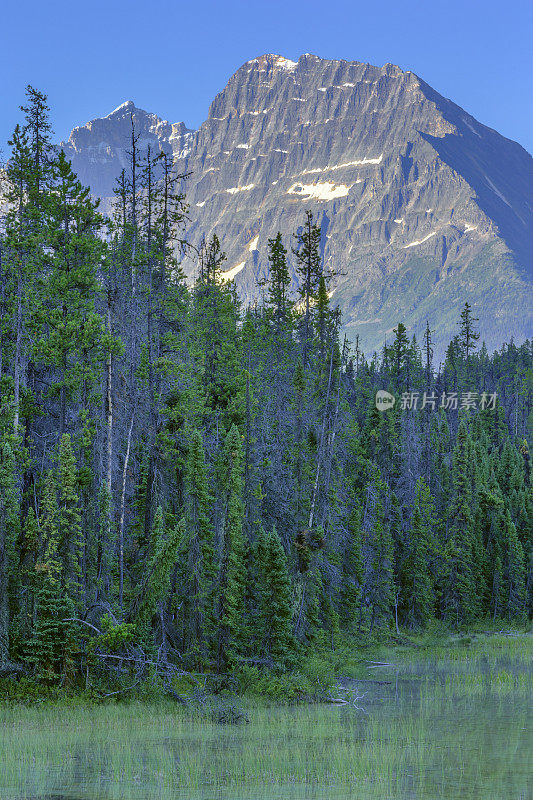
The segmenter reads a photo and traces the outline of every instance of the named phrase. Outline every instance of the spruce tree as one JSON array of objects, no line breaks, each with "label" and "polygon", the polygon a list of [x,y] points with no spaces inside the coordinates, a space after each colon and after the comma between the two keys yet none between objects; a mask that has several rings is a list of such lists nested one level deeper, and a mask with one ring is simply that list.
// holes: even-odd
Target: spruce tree
[{"label": "spruce tree", "polygon": [[453,493],[448,512],[447,540],[444,552],[443,584],[442,599],[444,616],[458,625],[471,620],[475,617],[479,609],[479,600],[476,584],[476,565],[474,559],[474,523],[471,507],[471,487],[469,477],[469,456],[470,442],[465,421],[461,420],[455,449],[452,474],[453,484]]},{"label": "spruce tree", "polygon": [[72,629],[73,604],[65,590],[61,555],[59,551],[60,537],[59,527],[60,513],[57,501],[57,493],[56,478],[53,471],[49,471],[44,485],[40,517],[41,545],[38,559],[35,567],[37,588],[36,597],[36,619],[32,638],[29,648],[29,660],[33,663],[37,678],[47,684],[55,684],[63,677],[72,676],[72,650],[73,646]]},{"label": "spruce tree", "polygon": [[423,626],[427,624],[433,616],[435,600],[431,570],[431,558],[435,553],[434,531],[435,523],[435,508],[428,488],[423,479],[419,479],[417,483],[409,541],[406,548],[406,555],[401,571],[402,606],[404,611],[406,624],[410,627]]},{"label": "spruce tree", "polygon": [[185,533],[185,519],[181,520],[167,532],[162,509],[159,505],[155,515],[150,538],[150,557],[140,586],[133,601],[131,616],[137,625],[143,642],[150,645],[151,630],[150,625],[151,619],[160,604],[170,589],[170,579],[172,570],[176,562],[178,552],[184,541]]},{"label": "spruce tree", "polygon": [[394,548],[389,521],[386,516],[384,505],[386,494],[386,487],[380,476],[376,474],[373,478],[368,490],[366,515],[368,520],[368,537],[371,551],[370,556],[369,570],[365,578],[365,593],[371,607],[370,631],[375,625],[388,619],[391,612],[395,596],[394,575]]},{"label": "spruce tree", "polygon": [[503,601],[503,610],[509,620],[514,619],[519,620],[525,616],[526,606],[525,562],[523,549],[509,511],[505,512],[503,533],[504,541],[504,553],[502,561],[502,575],[504,596]]},{"label": "spruce tree", "polygon": [[469,362],[471,353],[476,346],[476,343],[479,338],[479,333],[475,330],[474,323],[480,321],[472,316],[472,310],[467,301],[461,313],[460,336],[460,343],[467,365]]},{"label": "spruce tree", "polygon": [[57,522],[58,530],[58,550],[62,563],[62,575],[66,592],[73,601],[81,602],[83,543],[81,524],[81,516],[79,506],[79,497],[77,489],[77,469],[70,434],[64,434],[61,439],[59,450],[59,468],[58,473],[59,505]]},{"label": "spruce tree", "polygon": [[314,221],[312,212],[308,210],[306,214],[306,218],[302,231],[295,234],[296,246],[292,249],[296,259],[296,272],[299,276],[300,282],[299,291],[303,315],[302,330],[302,346],[303,352],[302,359],[304,370],[307,370],[312,341],[312,313],[313,305],[316,301],[321,278],[323,274],[322,263],[322,257],[320,252],[321,230],[320,226]]},{"label": "spruce tree", "polygon": [[393,332],[395,337],[391,347],[392,373],[401,392],[409,389],[409,340],[407,336],[405,325],[400,322]]},{"label": "spruce tree", "polygon": [[211,519],[211,504],[205,459],[205,452],[201,432],[195,429],[189,432],[189,449],[185,477],[185,520],[188,554],[188,569],[191,583],[187,601],[191,608],[191,614],[189,622],[195,647],[198,648],[200,657],[206,658],[208,647],[214,636],[214,597],[216,573],[214,534]]},{"label": "spruce tree", "polygon": [[238,655],[242,653],[245,633],[244,604],[246,584],[246,545],[243,533],[244,509],[242,498],[243,457],[241,435],[234,424],[225,438],[223,457],[223,474],[222,478],[224,518],[222,553],[218,599],[218,623],[217,668],[219,672],[235,664]]},{"label": "spruce tree", "polygon": [[342,563],[342,583],[340,595],[340,611],[341,621],[344,627],[348,632],[352,632],[355,626],[357,610],[361,597],[361,593],[364,576],[364,567],[362,547],[361,514],[359,508],[354,508],[350,511],[346,524],[346,539],[344,549],[344,555]]},{"label": "spruce tree", "polygon": [[294,644],[292,629],[292,593],[286,554],[275,528],[269,533],[262,533],[258,544],[257,553],[260,578],[261,634],[260,641],[265,653],[271,657],[276,666],[284,667],[293,654]]},{"label": "spruce tree", "polygon": [[269,264],[268,287],[268,303],[267,308],[272,315],[277,337],[281,340],[282,333],[288,327],[290,313],[293,305],[289,298],[291,280],[286,258],[287,251],[283,244],[282,236],[279,231],[275,238],[268,240],[268,258]]},{"label": "spruce tree", "polygon": [[14,545],[18,524],[18,488],[16,484],[16,467],[13,449],[13,437],[7,433],[2,434],[0,429],[0,436],[4,436],[0,441],[0,668],[6,666],[9,660],[9,630],[10,624],[9,601],[9,578],[13,567],[14,555]]}]

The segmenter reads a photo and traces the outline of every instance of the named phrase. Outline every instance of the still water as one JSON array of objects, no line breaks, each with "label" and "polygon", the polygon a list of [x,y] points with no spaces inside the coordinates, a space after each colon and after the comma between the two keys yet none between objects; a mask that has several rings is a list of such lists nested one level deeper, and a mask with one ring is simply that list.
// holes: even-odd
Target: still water
[{"label": "still water", "polygon": [[512,656],[501,647],[496,654],[448,660],[441,658],[390,666],[374,665],[364,681],[342,680],[348,704],[267,708],[243,702],[249,722],[239,725],[217,724],[208,708],[189,710],[165,705],[135,704],[90,708],[13,708],[0,710],[0,797],[4,800],[171,800],[303,800],[308,797],[346,800],[533,800],[533,665],[531,649],[522,647]]}]

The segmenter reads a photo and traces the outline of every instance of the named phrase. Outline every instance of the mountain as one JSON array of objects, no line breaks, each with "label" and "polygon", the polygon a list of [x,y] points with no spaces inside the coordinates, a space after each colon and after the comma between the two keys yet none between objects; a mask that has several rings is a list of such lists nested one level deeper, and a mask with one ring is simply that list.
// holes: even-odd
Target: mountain
[{"label": "mountain", "polygon": [[123,169],[128,170],[129,159],[128,152],[131,148],[132,118],[140,152],[146,152],[148,145],[155,152],[163,151],[174,154],[175,158],[187,157],[195,134],[181,122],[172,124],[135,106],[132,100],[121,105],[104,118],[96,119],[83,126],[74,128],[68,140],[60,145],[71,162],[82,183],[91,187],[93,194],[106,200],[112,197],[116,179]]},{"label": "mountain", "polygon": [[[287,237],[303,222],[305,209],[312,209],[321,223],[324,267],[340,274],[331,282],[332,302],[342,307],[345,330],[352,341],[357,334],[366,353],[380,347],[400,320],[420,339],[427,319],[435,333],[438,352],[457,331],[458,312],[466,300],[473,306],[483,336],[491,347],[512,336],[523,340],[533,329],[533,159],[521,146],[485,126],[413,74],[389,63],[380,68],[363,63],[322,59],[306,53],[296,63],[278,55],[265,55],[243,64],[212,103],[206,120],[195,133],[180,123],[172,125],[127,103],[106,117],[74,131],[64,148],[81,176],[98,196],[109,197],[114,179],[123,166],[132,112],[142,140],[173,151],[179,173],[190,173],[185,185],[190,210],[187,236],[194,245],[215,230],[227,255],[227,278],[234,278],[245,302],[257,294],[256,277],[266,269],[267,241],[280,229]],[[186,274],[194,275],[195,263],[185,261]]]}]

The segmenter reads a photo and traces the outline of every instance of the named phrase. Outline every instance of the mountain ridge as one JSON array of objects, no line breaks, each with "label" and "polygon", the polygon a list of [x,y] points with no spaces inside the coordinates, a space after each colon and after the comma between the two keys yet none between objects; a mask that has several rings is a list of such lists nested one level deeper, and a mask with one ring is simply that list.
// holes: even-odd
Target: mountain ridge
[{"label": "mountain ridge", "polygon": [[[350,339],[358,334],[367,351],[379,347],[400,319],[419,337],[428,317],[439,347],[455,333],[457,309],[467,300],[476,310],[483,336],[492,347],[511,332],[520,340],[533,329],[533,199],[533,159],[520,145],[504,137],[437,92],[414,73],[390,64],[379,67],[352,61],[323,59],[308,53],[295,62],[276,54],[265,54],[242,64],[212,101],[206,119],[197,131],[167,122],[126,102],[106,117],[74,130],[69,140],[75,168],[98,196],[109,198],[101,190],[110,186],[113,169],[120,164],[118,137],[127,134],[127,116],[132,113],[141,135],[173,154],[178,173],[191,173],[184,186],[190,206],[190,221],[185,235],[196,245],[215,230],[228,256],[226,277],[234,278],[245,303],[257,297],[256,278],[265,272],[267,241],[279,230],[288,235],[301,224],[305,208],[311,208],[321,222],[324,266],[343,274],[332,284],[333,302],[339,304]],[[195,274],[195,263],[185,260],[184,268],[189,278]],[[106,164],[96,159],[103,151]]]}]

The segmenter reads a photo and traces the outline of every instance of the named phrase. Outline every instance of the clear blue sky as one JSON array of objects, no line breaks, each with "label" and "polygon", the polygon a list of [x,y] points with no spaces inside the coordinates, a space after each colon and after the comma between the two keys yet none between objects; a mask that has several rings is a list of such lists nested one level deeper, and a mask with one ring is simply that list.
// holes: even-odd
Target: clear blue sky
[{"label": "clear blue sky", "polygon": [[14,0],[1,4],[2,42],[0,53],[2,96],[0,115],[0,147],[5,150],[5,143],[18,118],[25,85],[29,83],[48,93],[57,140],[67,137],[72,126],[106,114],[122,102],[131,99],[138,105],[171,121],[181,120],[195,128],[205,119],[210,101],[242,63],[262,53],[278,53],[295,60],[306,51],[322,57],[362,61],[378,65],[390,62],[415,72],[444,95],[452,99],[480,120],[533,152],[533,2],[529,0],[380,0],[249,0],[151,0],[91,0],[79,4],[73,0]]}]

